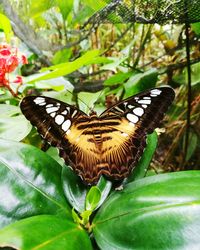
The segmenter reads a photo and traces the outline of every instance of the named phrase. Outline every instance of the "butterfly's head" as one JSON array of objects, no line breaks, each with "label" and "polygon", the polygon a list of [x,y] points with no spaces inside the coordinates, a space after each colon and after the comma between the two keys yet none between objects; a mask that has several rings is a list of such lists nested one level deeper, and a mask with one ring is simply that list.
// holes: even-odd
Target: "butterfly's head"
[{"label": "butterfly's head", "polygon": [[95,116],[96,117],[97,116],[97,112],[91,109],[90,114],[89,112],[89,116]]}]

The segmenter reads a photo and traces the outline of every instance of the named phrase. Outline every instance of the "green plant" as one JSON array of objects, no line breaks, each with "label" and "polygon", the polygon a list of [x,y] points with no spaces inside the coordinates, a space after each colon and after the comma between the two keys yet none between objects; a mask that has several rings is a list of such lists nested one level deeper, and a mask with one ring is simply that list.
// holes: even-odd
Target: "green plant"
[{"label": "green plant", "polygon": [[[5,14],[11,2],[20,19],[16,20],[11,12],[7,12],[8,18],[4,15],[0,14],[0,27],[4,32],[8,43],[13,36],[10,20],[15,24],[13,28],[18,37],[22,39],[30,49],[28,58],[29,64],[23,68],[23,84],[13,92],[1,82],[7,83],[6,75],[1,79],[0,104],[0,248],[36,249],[130,249],[200,249],[200,239],[198,231],[200,224],[199,216],[200,186],[199,182],[200,172],[195,171],[161,174],[155,175],[155,172],[167,172],[172,164],[172,170],[197,169],[199,141],[198,123],[199,109],[199,47],[198,40],[200,23],[191,24],[191,63],[193,100],[191,110],[191,127],[187,154],[185,158],[187,165],[182,165],[186,119],[186,88],[185,79],[187,75],[186,68],[183,25],[164,26],[135,24],[129,26],[122,24],[102,24],[95,33],[85,35],[79,28],[94,12],[105,6],[108,1],[93,1],[89,0],[79,1],[44,1],[38,2],[30,0],[17,1],[2,1]],[[116,190],[112,183],[102,177],[97,186],[90,188],[82,184],[79,178],[63,162],[58,156],[56,148],[49,148],[46,153],[40,150],[42,143],[36,131],[22,115],[18,106],[22,97],[28,94],[43,94],[78,106],[85,112],[95,104],[95,111],[103,111],[106,96],[114,94],[120,99],[155,86],[161,82],[177,88],[176,102],[169,113],[169,121],[166,127],[166,133],[160,137],[161,144],[150,170],[149,165],[157,146],[157,134],[153,133],[148,138],[148,144],[140,161],[128,179],[123,184],[123,190]],[[83,91],[88,90],[92,92],[101,91],[94,94]],[[15,27],[22,28],[21,34]]]},{"label": "green plant", "polygon": [[[149,143],[140,163],[140,169],[137,168],[133,175],[138,177],[136,181],[129,180],[120,191],[111,188],[111,184],[103,178],[97,187],[87,188],[80,182],[78,177],[65,166],[61,165],[47,154],[32,146],[0,139],[0,185],[1,195],[0,212],[1,216],[0,247],[10,246],[20,249],[33,249],[37,248],[48,249],[93,249],[94,240],[101,249],[176,249],[191,248],[195,243],[195,248],[199,243],[199,237],[196,233],[200,223],[198,216],[200,209],[199,202],[200,198],[199,185],[200,172],[196,171],[183,172],[159,175],[143,178],[153,153],[151,148],[156,146],[156,137],[155,133],[149,136]],[[70,207],[70,203],[74,208]]]}]

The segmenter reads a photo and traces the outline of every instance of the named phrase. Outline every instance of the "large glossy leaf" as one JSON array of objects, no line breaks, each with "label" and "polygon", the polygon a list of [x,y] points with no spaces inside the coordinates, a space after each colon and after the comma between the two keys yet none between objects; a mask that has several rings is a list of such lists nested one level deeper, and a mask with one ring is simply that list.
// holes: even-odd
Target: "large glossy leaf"
[{"label": "large glossy leaf", "polygon": [[60,180],[62,167],[48,155],[36,148],[32,146],[20,143],[4,140],[0,140],[0,227],[17,220],[34,215],[43,214],[55,214],[59,212],[65,213],[69,215],[70,211],[68,204],[65,199]]},{"label": "large glossy leaf", "polygon": [[61,249],[74,250],[85,249],[89,250],[92,249],[90,240],[86,232],[79,226],[70,221],[62,219],[52,215],[40,215],[21,220],[6,227],[0,230],[0,247],[13,247],[22,250],[38,249],[51,250]]},{"label": "large glossy leaf", "polygon": [[200,249],[200,236],[199,232],[200,224],[200,171],[190,171],[186,172],[181,172],[159,175],[142,179],[131,183],[123,190],[115,193],[105,202],[98,212],[93,223],[94,236],[98,244],[102,250],[107,249],[111,250],[114,249],[122,250],[129,249],[157,249],[161,250],[166,249]]},{"label": "large glossy leaf", "polygon": [[21,115],[21,112],[19,108],[13,105],[4,104],[0,104],[0,138],[13,140],[18,141],[20,141],[30,133],[32,127],[30,123],[27,121],[23,115]]}]

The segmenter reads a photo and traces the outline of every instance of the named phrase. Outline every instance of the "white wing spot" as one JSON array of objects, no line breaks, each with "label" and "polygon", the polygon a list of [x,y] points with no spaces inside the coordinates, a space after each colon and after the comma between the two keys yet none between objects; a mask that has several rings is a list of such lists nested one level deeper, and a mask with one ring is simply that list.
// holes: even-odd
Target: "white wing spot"
[{"label": "white wing spot", "polygon": [[45,98],[43,97],[38,97],[34,99],[34,101],[37,105],[38,104],[45,102]]},{"label": "white wing spot", "polygon": [[73,118],[77,113],[77,110],[74,110],[73,114],[72,115]]},{"label": "white wing spot", "polygon": [[135,124],[136,123],[140,120],[139,119],[136,115],[129,113],[128,112],[127,116],[126,116],[129,121]]},{"label": "white wing spot", "polygon": [[140,104],[151,104],[151,100],[148,100],[142,99],[137,102]]},{"label": "white wing spot", "polygon": [[151,94],[160,95],[160,94],[162,91],[158,89],[153,89],[152,91],[151,89]]},{"label": "white wing spot", "polygon": [[56,112],[54,112],[49,115],[54,118],[56,114]]},{"label": "white wing spot", "polygon": [[66,107],[66,109],[70,114],[70,107]]},{"label": "white wing spot", "polygon": [[38,103],[39,106],[43,106],[47,104],[46,103],[45,101],[41,103]]},{"label": "white wing spot", "polygon": [[49,104],[45,106],[47,107],[45,108],[53,107],[53,104]]},{"label": "white wing spot", "polygon": [[143,104],[142,107],[146,109],[148,106],[148,105]]},{"label": "white wing spot", "polygon": [[150,97],[143,97],[143,99],[151,100],[150,99],[152,98]]},{"label": "white wing spot", "polygon": [[150,94],[151,97],[157,97],[159,95],[155,94]]},{"label": "white wing spot", "polygon": [[59,125],[61,125],[64,121],[64,116],[60,115],[57,115],[55,118],[55,122]]},{"label": "white wing spot", "polygon": [[68,111],[67,113],[67,110],[65,110],[60,114],[67,115]]},{"label": "white wing spot", "polygon": [[142,108],[138,107],[134,109],[133,108],[133,113],[138,116],[142,116],[144,114],[144,110]]},{"label": "white wing spot", "polygon": [[130,104],[127,106],[129,109],[133,109],[135,106]]},{"label": "white wing spot", "polygon": [[48,114],[54,112],[58,111],[60,109],[57,107],[50,107],[46,109],[46,111]]},{"label": "white wing spot", "polygon": [[62,129],[66,132],[67,130],[68,132],[71,125],[71,121],[69,119],[67,120],[62,124]]}]

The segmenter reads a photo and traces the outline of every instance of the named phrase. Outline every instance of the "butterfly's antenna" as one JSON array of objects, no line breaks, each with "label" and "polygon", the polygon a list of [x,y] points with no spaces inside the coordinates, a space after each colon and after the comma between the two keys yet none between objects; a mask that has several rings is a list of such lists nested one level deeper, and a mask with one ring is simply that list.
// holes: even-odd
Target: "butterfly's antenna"
[{"label": "butterfly's antenna", "polygon": [[92,111],[92,108],[88,106],[88,105],[85,101],[84,102],[82,98],[78,97],[77,93],[78,94],[79,93],[68,90],[66,90],[67,92],[71,94],[72,98],[75,97],[75,102],[77,107],[79,108],[79,104],[78,101],[82,102],[88,109],[90,111]]},{"label": "butterfly's antenna", "polygon": [[96,100],[93,104],[93,107],[89,107],[90,112],[92,112],[94,109],[94,104],[98,99],[99,101],[99,99],[102,95],[104,91],[104,89],[103,89],[99,91],[99,95],[97,96]]},{"label": "butterfly's antenna", "polygon": [[100,92],[98,97],[97,100],[100,98],[103,93],[105,89],[104,88],[100,91],[98,92]]},{"label": "butterfly's antenna", "polygon": [[75,97],[75,101],[77,108],[79,106],[78,104],[78,100],[81,101],[89,110],[89,108],[86,102],[84,102],[81,98],[76,95],[79,93],[75,92],[72,92],[74,91],[67,90],[67,92],[68,92],[73,96],[71,97]]},{"label": "butterfly's antenna", "polygon": [[73,91],[67,90],[65,90],[73,96],[71,97],[75,97],[75,102],[77,107],[79,107],[79,102],[83,103],[87,108],[90,114],[91,113],[94,111],[94,103],[98,100],[104,91],[104,89],[101,90],[97,92],[99,92],[99,93],[95,101],[95,102],[94,102],[92,107],[90,106],[84,101],[83,100],[80,96],[76,95],[79,93]]},{"label": "butterfly's antenna", "polygon": [[[95,93],[94,92],[94,96],[96,94],[94,101],[93,101],[91,106],[87,103],[82,100],[82,98],[78,97],[81,102],[86,106],[89,112],[89,113],[93,113],[94,111],[94,107],[96,102],[98,101],[104,90],[103,88],[102,90]],[[90,94],[92,94],[91,92]]]}]

